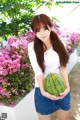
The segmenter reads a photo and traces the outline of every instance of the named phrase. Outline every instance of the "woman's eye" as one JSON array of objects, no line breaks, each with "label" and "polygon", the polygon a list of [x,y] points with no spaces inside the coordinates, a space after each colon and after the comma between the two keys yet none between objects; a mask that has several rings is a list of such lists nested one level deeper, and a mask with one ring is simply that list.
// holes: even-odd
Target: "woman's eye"
[{"label": "woman's eye", "polygon": [[43,28],[46,30],[48,30],[48,27],[46,26]]},{"label": "woman's eye", "polygon": [[40,29],[37,29],[35,32],[38,33],[36,32],[40,32]]}]

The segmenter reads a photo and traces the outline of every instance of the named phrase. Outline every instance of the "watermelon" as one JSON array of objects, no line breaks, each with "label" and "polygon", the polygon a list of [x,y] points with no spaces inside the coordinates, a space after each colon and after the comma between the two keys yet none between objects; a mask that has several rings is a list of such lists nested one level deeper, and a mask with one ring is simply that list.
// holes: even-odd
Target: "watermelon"
[{"label": "watermelon", "polygon": [[64,82],[60,74],[55,73],[51,73],[47,75],[44,80],[44,87],[47,92],[53,95],[59,96],[61,92],[62,93],[64,91],[65,87]]}]

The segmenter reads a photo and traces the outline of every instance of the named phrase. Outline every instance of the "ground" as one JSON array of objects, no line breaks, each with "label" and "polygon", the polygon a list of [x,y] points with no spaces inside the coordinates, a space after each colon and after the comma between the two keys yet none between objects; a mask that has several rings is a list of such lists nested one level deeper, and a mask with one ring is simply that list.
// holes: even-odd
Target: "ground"
[{"label": "ground", "polygon": [[[72,70],[69,75],[69,80],[71,91],[71,103],[70,116],[69,120],[80,120],[80,61],[78,61]],[[55,119],[55,114],[53,114],[53,120]]]},{"label": "ground", "polygon": [[69,75],[69,79],[71,90],[71,105],[70,116],[70,120],[80,120],[80,63],[79,60]]}]

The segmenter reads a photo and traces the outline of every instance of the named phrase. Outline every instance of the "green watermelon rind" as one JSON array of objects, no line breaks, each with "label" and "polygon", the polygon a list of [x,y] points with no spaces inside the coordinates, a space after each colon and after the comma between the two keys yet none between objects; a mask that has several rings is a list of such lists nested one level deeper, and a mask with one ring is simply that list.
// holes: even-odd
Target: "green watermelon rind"
[{"label": "green watermelon rind", "polygon": [[[54,95],[59,96],[61,92],[62,93],[64,91],[65,87],[64,82],[62,78],[59,74],[55,73],[51,73],[47,75],[44,81],[44,87],[47,92]],[[55,76],[55,83],[52,79],[53,77],[53,80]],[[58,86],[58,87],[57,88],[57,86]]]}]

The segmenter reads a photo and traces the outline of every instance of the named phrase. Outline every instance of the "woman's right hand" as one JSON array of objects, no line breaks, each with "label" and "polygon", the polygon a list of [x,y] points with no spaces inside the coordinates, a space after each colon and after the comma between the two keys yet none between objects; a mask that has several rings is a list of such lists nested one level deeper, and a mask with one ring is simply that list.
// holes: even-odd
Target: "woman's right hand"
[{"label": "woman's right hand", "polygon": [[49,93],[45,91],[41,93],[43,94],[42,95],[52,100],[58,100],[64,98],[61,96],[56,96]]}]

